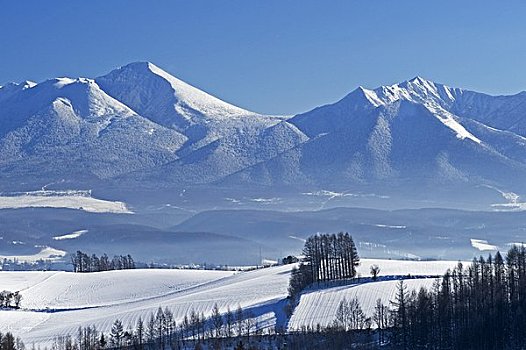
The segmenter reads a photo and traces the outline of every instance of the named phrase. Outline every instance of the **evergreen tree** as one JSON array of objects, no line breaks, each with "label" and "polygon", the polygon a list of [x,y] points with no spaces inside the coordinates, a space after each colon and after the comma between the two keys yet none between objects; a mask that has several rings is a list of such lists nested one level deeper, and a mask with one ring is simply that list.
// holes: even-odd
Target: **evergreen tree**
[{"label": "evergreen tree", "polygon": [[124,335],[124,329],[121,321],[117,319],[113,324],[111,328],[111,332],[110,335],[112,346],[118,349],[122,347],[122,343]]},{"label": "evergreen tree", "polygon": [[136,332],[137,340],[139,350],[143,350],[144,346],[144,324],[141,317],[140,316],[137,322],[136,328]]}]

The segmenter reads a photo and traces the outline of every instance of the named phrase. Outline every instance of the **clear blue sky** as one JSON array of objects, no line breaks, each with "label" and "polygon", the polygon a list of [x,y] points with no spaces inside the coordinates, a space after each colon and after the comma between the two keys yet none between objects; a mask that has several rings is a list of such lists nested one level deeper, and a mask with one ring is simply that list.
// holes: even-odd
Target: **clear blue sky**
[{"label": "clear blue sky", "polygon": [[491,93],[513,93],[526,89],[526,0],[493,1],[449,0],[433,1],[413,0],[314,1],[258,0],[161,1],[103,0],[77,1],[72,0],[30,1],[17,0],[0,2],[0,84],[10,81],[33,80],[38,81],[57,76],[80,76],[95,77],[132,61],[150,61],[188,82],[227,101],[258,112],[292,114],[307,110],[315,106],[335,101],[360,85],[371,87],[405,80],[418,75],[443,83]]}]

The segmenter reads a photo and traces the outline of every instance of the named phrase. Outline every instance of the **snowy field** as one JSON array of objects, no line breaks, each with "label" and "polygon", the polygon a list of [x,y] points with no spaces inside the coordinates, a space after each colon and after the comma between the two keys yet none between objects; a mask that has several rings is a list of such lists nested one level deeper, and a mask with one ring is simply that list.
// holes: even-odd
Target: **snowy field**
[{"label": "snowy field", "polygon": [[[380,276],[391,276],[398,275],[403,276],[407,275],[416,276],[443,275],[447,269],[452,269],[457,266],[458,261],[448,261],[444,260],[432,261],[391,260],[387,259],[361,259],[361,263],[357,270],[358,276],[365,277],[370,276],[370,269],[371,265],[378,265],[380,269]],[[470,262],[463,262],[465,267]]]},{"label": "snowy field", "polygon": [[[318,324],[322,326],[330,325],[335,319],[338,307],[341,301],[345,299],[349,301],[354,298],[358,299],[361,307],[368,317],[372,317],[377,299],[381,299],[384,305],[391,307],[390,301],[395,300],[396,290],[399,280],[393,280],[389,281],[382,281],[328,288],[320,290],[305,291],[301,296],[299,304],[296,308],[291,318],[288,326],[289,330],[299,330],[303,327],[309,326],[315,329]],[[430,288],[436,280],[435,278],[422,278],[420,279],[411,279],[403,281],[407,287],[407,291],[416,290],[420,289],[421,287]]]},{"label": "snowy field", "polygon": [[[223,313],[228,307],[234,311],[239,305],[257,317],[259,328],[277,324],[294,329],[306,325],[313,325],[331,322],[339,302],[344,296],[348,299],[356,295],[366,311],[372,310],[375,300],[380,297],[387,303],[394,293],[396,281],[374,282],[305,292],[288,325],[283,308],[285,302],[290,271],[293,265],[287,265],[246,272],[205,271],[193,270],[129,270],[79,274],[67,272],[0,272],[0,289],[19,290],[23,296],[22,311],[0,310],[0,332],[11,331],[22,337],[27,344],[36,343],[49,344],[53,336],[68,333],[73,334],[79,326],[96,325],[99,330],[108,331],[113,321],[118,318],[127,326],[135,325],[139,317],[145,319],[159,307],[171,309],[178,323],[192,310],[210,315],[215,302]],[[380,265],[382,275],[431,275],[442,274],[448,268],[453,268],[458,263],[453,261],[421,262],[363,259],[358,274],[369,277],[370,264]],[[406,281],[411,288],[431,285],[434,279],[415,279]]]},{"label": "snowy field", "polygon": [[7,259],[8,260],[16,260],[22,262],[26,262],[33,263],[39,260],[56,261],[60,260],[66,255],[65,251],[60,250],[50,247],[41,247],[41,250],[35,254],[29,255],[0,255],[1,260]]},{"label": "snowy field", "polygon": [[88,212],[99,213],[132,213],[127,207],[125,203],[118,201],[111,201],[94,198],[90,195],[86,195],[85,191],[47,191],[35,191],[17,194],[17,195],[0,195],[0,209],[12,209],[36,207],[55,208],[65,208],[81,210]]},{"label": "snowy field", "polygon": [[[302,294],[299,304],[289,322],[288,326],[289,330],[298,330],[305,326],[316,328],[317,324],[324,326],[331,324],[335,319],[338,306],[343,299],[350,300],[354,298],[358,299],[363,310],[370,318],[373,314],[377,299],[381,299],[383,304],[390,307],[390,303],[395,297],[398,280],[381,281],[373,282],[366,282],[343,286],[338,286],[314,290],[307,290]],[[380,269],[380,279],[384,276],[422,276],[422,278],[404,280],[408,292],[422,288],[430,288],[437,279],[433,278],[424,278],[430,276],[439,276],[445,273],[447,269],[452,269],[457,266],[458,261],[409,261],[374,259],[362,259],[357,273],[363,277],[370,277],[370,265],[378,265]],[[465,267],[470,263],[463,262]]]}]

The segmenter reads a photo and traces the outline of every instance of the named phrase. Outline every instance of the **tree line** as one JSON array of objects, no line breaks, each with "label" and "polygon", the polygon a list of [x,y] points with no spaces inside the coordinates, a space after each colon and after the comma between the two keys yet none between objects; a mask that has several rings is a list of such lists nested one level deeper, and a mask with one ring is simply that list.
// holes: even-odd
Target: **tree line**
[{"label": "tree line", "polygon": [[135,269],[135,262],[131,255],[116,255],[111,259],[105,254],[99,257],[95,254],[89,255],[81,251],[77,251],[71,258],[71,264],[72,262],[74,272],[97,272],[114,270]]},{"label": "tree line", "polygon": [[79,327],[75,335],[58,336],[53,341],[52,350],[90,350],[113,349],[158,350],[194,348],[199,344],[221,340],[221,344],[230,341],[232,346],[237,345],[232,341],[242,339],[249,344],[251,337],[262,335],[262,330],[257,323],[257,319],[250,311],[244,310],[239,306],[233,311],[228,308],[222,314],[216,303],[208,316],[193,310],[183,317],[182,321],[177,323],[172,312],[169,308],[158,308],[157,312],[151,313],[147,319],[139,318],[135,324],[125,326],[119,318],[113,322],[110,332],[106,333],[99,331],[95,326]]},{"label": "tree line", "polygon": [[457,267],[451,271],[447,271],[440,281],[430,290],[423,289],[409,293],[403,284],[399,285],[395,303],[396,309],[393,315],[393,341],[403,349],[526,349],[526,248],[514,246],[507,252],[505,259],[498,251],[494,256],[490,255],[486,260],[482,257],[473,260],[472,264],[466,268],[459,263]]},{"label": "tree line", "polygon": [[371,318],[367,317],[356,299],[342,301],[337,310],[334,322],[325,328],[318,326],[316,331],[328,332],[332,334],[330,339],[343,338],[352,343],[352,333],[369,332],[374,324],[378,348],[391,349],[415,350],[424,349],[434,350],[505,349],[526,349],[526,246],[512,246],[504,258],[498,251],[494,256],[476,258],[467,268],[460,262],[454,270],[449,270],[428,289],[424,288],[409,291],[403,279],[398,283],[395,297],[386,305],[378,298]]},{"label": "tree line", "polygon": [[[403,280],[398,283],[396,297],[386,305],[378,299],[371,319],[367,317],[356,299],[342,301],[337,310],[334,322],[326,327],[319,326],[306,332],[315,332],[344,337],[353,331],[366,332],[376,325],[378,345],[384,348],[403,349],[526,349],[526,248],[523,244],[511,247],[504,258],[499,251],[494,255],[477,258],[467,267],[460,263],[453,270],[449,270],[435,282],[432,288],[409,291]],[[305,258],[292,273],[289,286],[289,294],[294,300],[305,287],[313,283],[353,277],[356,272],[353,268],[359,260],[351,237],[341,233],[337,235],[316,235],[307,240],[304,251]],[[377,276],[379,269],[373,266],[371,272],[373,276]]]},{"label": "tree line", "polygon": [[356,276],[356,269],[360,261],[356,247],[351,235],[348,233],[341,232],[337,234],[317,234],[309,237],[306,241],[303,250],[304,257],[298,268],[292,269],[291,278],[289,284],[289,295],[294,301],[304,288],[313,283],[325,282],[352,278]]}]

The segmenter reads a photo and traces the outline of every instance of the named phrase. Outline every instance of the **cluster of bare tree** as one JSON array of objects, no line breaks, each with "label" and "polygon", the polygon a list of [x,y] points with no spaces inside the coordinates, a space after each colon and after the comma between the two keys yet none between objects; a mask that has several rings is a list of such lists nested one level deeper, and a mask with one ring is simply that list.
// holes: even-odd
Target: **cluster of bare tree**
[{"label": "cluster of bare tree", "polygon": [[21,338],[15,338],[12,333],[8,332],[4,334],[0,332],[0,350],[25,350],[25,347],[23,343],[20,339]]},{"label": "cluster of bare tree", "polygon": [[337,234],[320,234],[309,237],[305,244],[303,252],[305,257],[305,261],[309,268],[313,282],[328,281],[351,278],[356,275],[356,268],[359,264],[359,259],[356,247],[352,238],[348,233],[341,232]]},{"label": "cluster of bare tree", "polygon": [[337,234],[319,234],[311,236],[306,240],[303,251],[304,258],[297,269],[293,269],[289,285],[289,297],[294,301],[302,290],[310,284],[315,283],[352,278],[356,276],[356,268],[360,262],[356,247],[352,238],[349,233],[341,232]]},{"label": "cluster of bare tree", "polygon": [[120,320],[115,320],[108,335],[98,331],[94,326],[82,327],[78,329],[76,337],[70,335],[58,337],[54,340],[52,350],[89,350],[114,349],[156,350],[177,349],[184,349],[215,340],[225,341],[243,338],[246,342],[250,342],[251,337],[261,335],[262,331],[258,326],[257,320],[250,311],[244,311],[240,306],[234,311],[228,309],[222,314],[218,306],[214,305],[208,318],[202,313],[192,310],[183,319],[178,325],[175,320],[173,314],[169,308],[159,308],[156,313],[152,313],[147,320],[138,319],[135,325],[130,325],[126,328]]},{"label": "cluster of bare tree", "polygon": [[[338,327],[331,326],[327,327],[318,326],[313,328],[308,326],[304,327],[297,331],[288,333],[278,338],[274,347],[262,348],[266,349],[311,350],[325,350],[329,349],[334,350],[346,349],[359,350],[365,349],[370,350],[375,349],[392,350],[387,344],[379,345],[375,340],[375,333],[372,329],[345,331]],[[285,345],[280,347],[280,338],[285,340]]]},{"label": "cluster of bare tree", "polygon": [[72,255],[71,260],[74,272],[96,272],[113,270],[134,269],[135,265],[134,259],[129,254],[124,256],[123,255],[115,256],[110,260],[106,253],[99,257],[95,254],[89,255],[77,250],[76,254]]},{"label": "cluster of bare tree", "polygon": [[20,308],[22,297],[22,296],[18,291],[14,292],[10,292],[10,291],[5,290],[1,292],[0,293],[0,308],[12,308],[16,309]]},{"label": "cluster of bare tree", "polygon": [[372,324],[371,318],[367,317],[361,307],[357,298],[353,298],[348,301],[344,298],[340,303],[336,314],[336,318],[333,325],[335,329],[339,329],[344,331],[359,330],[370,329]]},{"label": "cluster of bare tree", "polygon": [[504,260],[499,252],[493,257],[475,259],[470,267],[464,268],[461,263],[452,271],[448,271],[438,283],[430,290],[423,289],[418,292],[408,293],[402,283],[399,287],[395,303],[396,308],[393,316],[394,336],[393,341],[403,349],[525,349],[526,338],[526,247],[512,247]]}]

